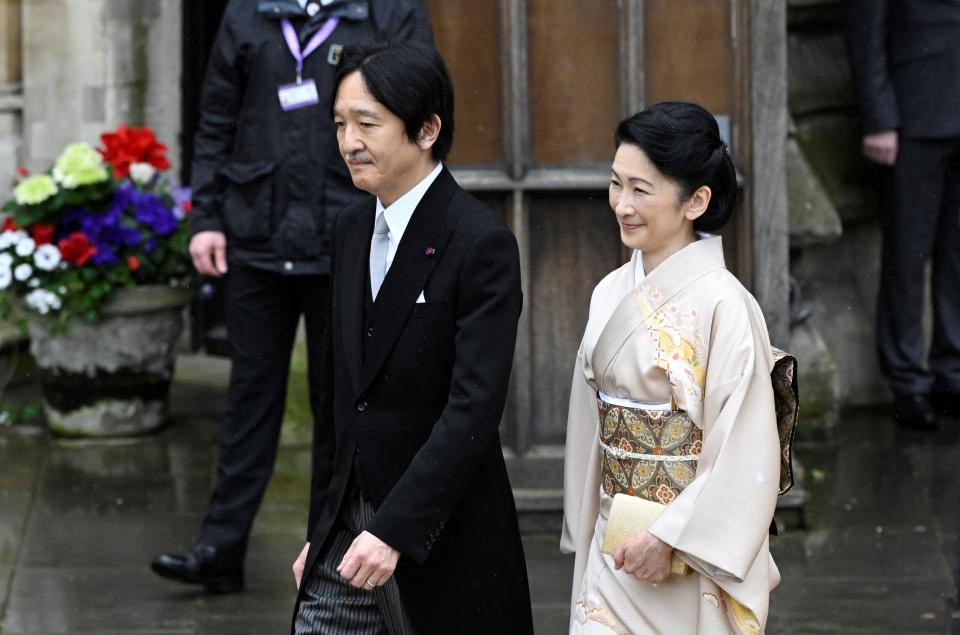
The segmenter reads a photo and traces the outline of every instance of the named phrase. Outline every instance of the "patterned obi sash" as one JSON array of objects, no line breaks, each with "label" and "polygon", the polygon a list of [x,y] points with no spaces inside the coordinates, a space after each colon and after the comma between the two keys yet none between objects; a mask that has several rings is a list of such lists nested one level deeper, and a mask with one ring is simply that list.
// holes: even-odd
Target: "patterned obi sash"
[{"label": "patterned obi sash", "polygon": [[659,410],[608,398],[600,393],[598,400],[600,431],[600,445],[602,453],[602,491],[609,496],[621,493],[668,505],[694,479],[698,460],[702,447],[702,432],[684,411],[675,409]]}]

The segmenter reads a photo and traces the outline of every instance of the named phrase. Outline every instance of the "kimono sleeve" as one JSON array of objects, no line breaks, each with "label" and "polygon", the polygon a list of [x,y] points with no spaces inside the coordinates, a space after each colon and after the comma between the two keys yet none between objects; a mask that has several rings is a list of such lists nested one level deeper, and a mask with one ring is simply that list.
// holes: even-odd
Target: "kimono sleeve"
[{"label": "kimono sleeve", "polygon": [[735,297],[719,302],[714,312],[710,332],[703,410],[703,444],[694,481],[668,506],[660,518],[651,526],[650,533],[667,543],[708,576],[743,581],[764,545],[776,504],[779,475],[779,446],[770,373],[769,340],[762,316],[750,298]]},{"label": "kimono sleeve", "polygon": [[[582,348],[578,353],[571,386],[565,447],[564,476],[564,513],[560,549],[564,553],[576,553],[584,533],[583,523],[592,515],[583,506],[590,505],[596,507],[599,494],[600,480],[596,462],[598,425],[596,421],[597,409],[595,393],[583,375]],[[595,512],[591,518],[597,518]],[[586,529],[592,532],[592,526]]]}]

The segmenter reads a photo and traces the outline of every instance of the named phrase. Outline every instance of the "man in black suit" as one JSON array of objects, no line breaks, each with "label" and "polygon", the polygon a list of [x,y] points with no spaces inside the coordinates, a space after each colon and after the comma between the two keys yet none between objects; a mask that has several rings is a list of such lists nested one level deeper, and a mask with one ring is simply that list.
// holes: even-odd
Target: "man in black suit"
[{"label": "man in black suit", "polygon": [[[960,0],[848,0],[847,7],[848,42],[864,128],[863,150],[868,159],[890,168],[886,181],[882,266],[878,305],[877,336],[881,365],[895,396],[895,418],[904,425],[928,429],[936,426],[935,413],[956,417],[960,408],[960,80]],[[932,260],[933,342],[927,356],[922,327],[924,300],[924,269]]]},{"label": "man in black suit", "polygon": [[340,150],[356,186],[373,196],[344,210],[335,221],[330,317],[320,416],[317,421],[308,542],[293,567],[300,587],[293,625],[296,634],[463,633],[532,633],[528,582],[513,497],[497,432],[506,396],[522,299],[517,241],[498,216],[459,187],[443,163],[453,141],[453,88],[442,58],[427,44],[403,44],[346,47],[337,69],[333,110]]},{"label": "man in black suit", "polygon": [[230,0],[220,26],[204,80],[192,173],[194,207],[190,214],[190,252],[198,274],[223,280],[225,317],[230,348],[231,369],[226,407],[221,425],[215,484],[198,534],[190,550],[159,554],[150,565],[158,575],[180,582],[201,585],[210,592],[238,592],[245,586],[244,564],[251,527],[273,472],[283,418],[291,353],[299,320],[304,317],[311,408],[316,411],[329,278],[329,247],[333,217],[340,209],[364,196],[354,187],[338,154],[334,127],[325,114],[332,92],[337,55],[344,45],[374,38],[433,40],[425,10],[420,0]]}]

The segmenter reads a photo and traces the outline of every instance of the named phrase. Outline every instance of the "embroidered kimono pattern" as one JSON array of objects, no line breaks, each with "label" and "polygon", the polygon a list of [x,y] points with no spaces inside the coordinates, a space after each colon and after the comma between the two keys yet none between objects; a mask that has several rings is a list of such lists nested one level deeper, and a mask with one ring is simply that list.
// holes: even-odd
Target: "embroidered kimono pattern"
[{"label": "embroidered kimono pattern", "polygon": [[[770,591],[779,583],[779,574],[769,554],[767,534],[781,481],[780,436],[770,375],[773,362],[763,316],[752,297],[725,268],[720,238],[705,236],[665,260],[647,276],[643,274],[641,254],[605,278],[593,292],[589,318],[573,374],[566,447],[562,550],[576,554],[569,632],[580,634],[715,634],[758,635],[765,629]],[[599,550],[614,493],[638,495],[667,505],[649,530],[695,571],[691,576],[672,576],[655,587],[615,568],[612,557]],[[644,408],[644,403],[676,406]],[[638,410],[619,405],[636,403]]]},{"label": "embroidered kimono pattern", "polygon": [[694,478],[697,458],[702,448],[702,432],[683,411],[641,410],[608,403],[598,398],[600,429],[600,444],[602,452],[602,491],[608,496],[622,493],[665,504],[672,502]]}]

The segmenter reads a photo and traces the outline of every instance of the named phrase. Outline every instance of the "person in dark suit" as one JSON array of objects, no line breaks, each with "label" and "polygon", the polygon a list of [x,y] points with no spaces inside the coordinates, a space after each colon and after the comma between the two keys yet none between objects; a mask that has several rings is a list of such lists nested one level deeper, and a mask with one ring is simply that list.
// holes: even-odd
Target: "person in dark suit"
[{"label": "person in dark suit", "polygon": [[337,68],[333,108],[340,150],[356,186],[373,195],[343,210],[333,230],[331,303],[321,405],[315,432],[315,459],[307,544],[293,566],[299,589],[292,630],[297,634],[472,633],[521,635],[533,632],[527,576],[515,505],[497,432],[506,397],[522,300],[518,249],[515,237],[495,213],[461,189],[443,163],[453,141],[453,90],[446,66],[434,48],[417,43],[346,46]]},{"label": "person in dark suit", "polygon": [[329,281],[329,242],[333,216],[342,208],[364,196],[353,184],[338,154],[334,127],[324,113],[331,97],[337,56],[344,45],[374,38],[433,40],[424,5],[418,0],[230,0],[222,19],[204,80],[192,173],[194,207],[190,215],[190,252],[198,274],[223,280],[224,306],[231,363],[228,395],[220,432],[215,482],[201,526],[192,546],[187,551],[160,553],[150,565],[159,576],[220,593],[241,591],[245,586],[244,565],[252,525],[273,471],[283,418],[290,360],[298,323],[304,318],[311,408],[316,411]]},{"label": "person in dark suit", "polygon": [[[848,0],[847,5],[847,37],[864,132],[862,149],[868,159],[887,167],[881,277],[878,301],[877,335],[880,363],[895,396],[895,418],[909,427],[935,428],[937,413],[954,417],[960,412],[960,81],[960,0]],[[924,273],[927,263],[932,261],[933,342],[927,354],[922,327],[924,304]]]}]

